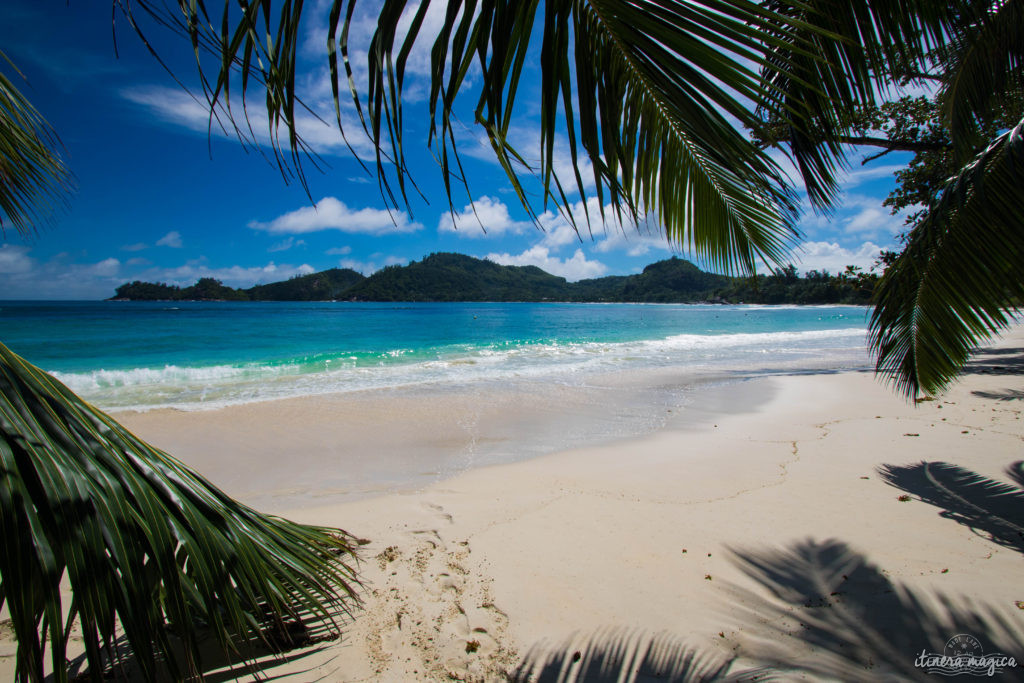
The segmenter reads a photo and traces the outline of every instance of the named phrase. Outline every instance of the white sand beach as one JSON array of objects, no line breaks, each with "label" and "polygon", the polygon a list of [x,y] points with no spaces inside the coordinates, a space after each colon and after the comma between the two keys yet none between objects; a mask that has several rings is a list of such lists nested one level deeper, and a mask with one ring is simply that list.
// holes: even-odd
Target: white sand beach
[{"label": "white sand beach", "polygon": [[[786,677],[843,679],[926,678],[921,653],[943,653],[950,637],[968,633],[987,654],[1000,652],[1024,661],[1024,592],[1019,581],[1024,541],[1024,471],[1013,467],[1024,455],[1024,329],[1017,327],[979,355],[958,384],[935,400],[910,404],[867,372],[769,376],[703,390],[681,416],[653,434],[501,465],[473,467],[447,479],[426,472],[427,484],[376,496],[373,487],[387,488],[387,474],[375,473],[392,448],[408,455],[410,440],[432,450],[449,447],[463,398],[353,401],[321,398],[248,405],[206,413],[163,411],[118,416],[137,434],[183,459],[241,500],[299,521],[341,527],[370,542],[362,547],[365,603],[346,624],[341,639],[263,661],[262,677],[285,681],[501,680],[510,673],[522,680],[635,680],[714,676],[774,668]],[[346,502],[322,503],[360,479],[378,482]],[[319,473],[336,460],[338,477],[302,477],[303,468]],[[0,668],[14,666],[10,639],[2,644]],[[498,406],[516,421],[515,399]],[[251,680],[241,667],[230,673]]]}]

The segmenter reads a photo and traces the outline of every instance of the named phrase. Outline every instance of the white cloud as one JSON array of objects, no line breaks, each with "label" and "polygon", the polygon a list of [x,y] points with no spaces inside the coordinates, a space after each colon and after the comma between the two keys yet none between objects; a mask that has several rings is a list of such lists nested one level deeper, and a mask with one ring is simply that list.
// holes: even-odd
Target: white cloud
[{"label": "white cloud", "polygon": [[832,273],[841,272],[848,265],[855,265],[867,270],[873,265],[881,249],[896,249],[893,245],[883,247],[868,241],[863,243],[858,247],[848,248],[840,246],[837,242],[807,242],[803,243],[795,256],[797,260],[796,264],[800,271],[805,272],[812,270],[826,270]]},{"label": "white cloud", "polygon": [[655,226],[651,218],[646,218],[638,225],[628,222],[624,226],[610,204],[605,204],[603,219],[600,205],[596,197],[589,197],[585,210],[582,202],[576,202],[570,206],[571,215],[576,224],[576,229],[562,213],[548,210],[538,218],[545,235],[540,244],[553,250],[557,250],[564,246],[593,238],[595,242],[594,250],[601,253],[623,251],[632,256],[643,256],[652,251],[671,251],[671,246],[660,229]]},{"label": "white cloud", "polygon": [[378,260],[382,256],[379,254],[373,254],[370,261],[362,261],[354,259],[340,259],[338,262],[339,267],[346,268],[357,271],[364,275],[368,276],[380,270],[384,267],[391,265],[404,265],[408,263],[408,260],[399,257],[391,256]]},{"label": "white cloud", "polygon": [[77,263],[69,261],[68,255],[63,253],[41,262],[29,256],[30,248],[5,244],[0,246],[0,290],[10,299],[99,299],[112,296],[116,286],[122,283],[120,261],[115,258],[107,258],[97,262]]},{"label": "white cloud", "polygon": [[[507,139],[509,143],[521,156],[531,169],[535,170],[539,169],[542,148],[539,128],[515,125],[510,127]],[[560,180],[567,195],[571,196],[578,191],[572,161],[572,153],[566,135],[556,135],[552,155],[552,167]],[[495,164],[498,163],[490,143],[484,134],[474,129],[457,137],[460,154]],[[578,147],[578,164],[584,189],[589,191],[595,188],[594,174],[592,165],[582,148]],[[520,166],[519,171],[526,171]],[[529,177],[524,172],[523,177]]]},{"label": "white cloud", "polygon": [[121,265],[119,260],[111,257],[103,260],[89,267],[91,274],[101,277],[110,277],[118,274]]},{"label": "white cloud", "polygon": [[346,255],[351,254],[352,250],[351,246],[345,246],[341,247],[331,248],[324,252],[328,255]]},{"label": "white cloud", "polygon": [[438,232],[456,232],[463,237],[477,238],[498,237],[508,234],[520,234],[534,227],[530,221],[517,221],[511,218],[507,205],[498,199],[487,196],[483,196],[464,207],[462,211],[456,214],[444,213],[439,217]]},{"label": "white cloud", "polygon": [[284,214],[268,222],[252,221],[248,224],[250,228],[261,230],[274,234],[301,234],[331,229],[351,233],[360,233],[376,235],[413,232],[422,229],[422,223],[411,222],[407,214],[372,208],[352,209],[336,198],[327,197],[322,199],[314,206],[306,206]]},{"label": "white cloud", "polygon": [[[244,121],[242,102],[232,100],[232,107],[239,130],[235,131],[223,105],[218,107],[218,118],[211,119],[206,102],[180,89],[160,86],[130,87],[120,91],[123,98],[148,110],[159,119],[198,133],[236,141],[239,137],[268,148],[272,146],[266,110],[254,99],[247,111],[250,126]],[[297,133],[316,153],[349,155],[349,151],[338,129],[332,106],[324,109],[327,113],[319,118],[307,111],[297,112],[295,116]],[[343,110],[342,122],[345,130],[352,133],[347,141],[359,155],[370,154],[373,148],[358,122],[348,117]],[[281,145],[287,146],[287,137],[280,140]]]},{"label": "white cloud", "polygon": [[896,171],[906,168],[906,165],[884,165],[880,166],[866,166],[856,170],[848,172],[843,180],[842,184],[844,188],[852,188],[864,182],[880,178],[891,178]]},{"label": "white cloud", "polygon": [[122,246],[121,248],[123,251],[134,252],[143,250],[148,248],[148,244],[140,242],[141,243],[136,243]]},{"label": "white cloud", "polygon": [[296,241],[294,236],[289,236],[284,240],[273,245],[266,250],[271,253],[288,250],[295,246],[301,246],[305,245],[305,241],[300,239]]},{"label": "white cloud", "polygon": [[164,246],[172,248],[180,248],[183,246],[181,236],[177,230],[169,232],[156,242],[156,246]]},{"label": "white cloud", "polygon": [[30,271],[35,263],[33,259],[28,256],[30,248],[23,246],[17,246],[9,244],[0,245],[0,274],[9,274],[24,273]]},{"label": "white cloud", "polygon": [[116,288],[127,281],[138,280],[188,286],[203,277],[213,277],[232,287],[246,288],[255,284],[284,280],[296,275],[305,275],[316,271],[308,264],[295,265],[270,263],[260,266],[246,266],[210,267],[204,259],[193,260],[177,267],[154,267],[144,259],[133,258],[124,263],[112,256],[95,262],[75,262],[67,253],[60,253],[42,262],[29,256],[30,248],[5,244],[0,246],[0,290],[12,299],[103,299],[113,296]]},{"label": "white cloud", "polygon": [[887,230],[885,226],[892,222],[892,217],[888,212],[883,211],[879,208],[870,207],[862,210],[855,215],[844,220],[843,225],[846,232],[863,233],[892,232]]},{"label": "white cloud", "polygon": [[262,266],[247,266],[210,267],[200,260],[189,262],[181,266],[166,268],[153,268],[142,271],[132,278],[148,281],[163,282],[184,287],[194,284],[199,278],[214,278],[229,286],[237,288],[247,288],[253,285],[285,280],[297,275],[305,275],[315,272],[314,268],[306,263],[296,266],[285,264],[278,265],[272,262]]},{"label": "white cloud", "polygon": [[556,256],[552,256],[548,248],[541,245],[537,245],[517,255],[506,253],[499,254],[495,253],[488,254],[486,258],[498,264],[520,266],[531,265],[536,266],[549,273],[563,277],[570,281],[599,277],[607,273],[608,269],[602,262],[587,260],[581,249],[577,249],[571,258],[560,259]]}]

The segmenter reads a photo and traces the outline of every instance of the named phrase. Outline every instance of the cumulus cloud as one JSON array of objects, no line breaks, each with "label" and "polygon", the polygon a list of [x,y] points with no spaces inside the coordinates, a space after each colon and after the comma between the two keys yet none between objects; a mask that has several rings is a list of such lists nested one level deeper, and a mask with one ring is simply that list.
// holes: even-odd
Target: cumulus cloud
[{"label": "cumulus cloud", "polygon": [[863,242],[860,246],[849,248],[840,246],[837,242],[804,242],[795,255],[797,259],[795,264],[803,273],[812,270],[826,270],[832,273],[841,272],[848,265],[855,265],[867,270],[873,265],[880,251],[884,249],[896,249],[893,245],[883,247],[869,241]]},{"label": "cumulus cloud", "polygon": [[370,260],[362,261],[354,259],[340,259],[338,262],[339,267],[346,268],[357,271],[364,275],[368,276],[380,270],[384,267],[392,265],[404,265],[408,263],[408,260],[400,257],[392,256],[384,257],[380,254],[372,254]]},{"label": "cumulus cloud", "polygon": [[121,263],[118,259],[110,257],[88,267],[91,274],[101,277],[109,277],[117,275],[120,270]]},{"label": "cumulus cloud", "polygon": [[31,270],[35,260],[28,256],[30,249],[24,246],[19,246],[8,244],[0,245],[0,274],[9,274],[24,273]]},{"label": "cumulus cloud", "polygon": [[847,234],[855,234],[861,238],[890,239],[905,229],[905,213],[891,214],[888,208],[883,205],[884,198],[853,193],[845,195],[841,203],[831,215],[814,214],[808,206],[798,225],[806,236],[828,239],[840,232]]},{"label": "cumulus cloud", "polygon": [[297,275],[305,275],[315,272],[314,268],[306,263],[296,266],[285,264],[278,265],[272,261],[262,266],[247,266],[235,265],[224,267],[210,267],[202,260],[193,260],[180,266],[163,268],[151,268],[140,272],[132,278],[150,281],[163,282],[184,287],[194,284],[199,278],[214,278],[229,286],[237,288],[246,288],[256,285],[288,279]]},{"label": "cumulus cloud", "polygon": [[455,214],[445,213],[439,217],[438,232],[456,232],[463,237],[477,238],[498,237],[508,234],[516,234],[524,232],[533,227],[530,221],[517,221],[512,218],[506,204],[498,199],[487,196],[483,196],[464,207],[462,211]]},{"label": "cumulus cloud", "polygon": [[268,222],[252,221],[248,224],[250,228],[276,234],[302,234],[326,230],[338,230],[343,232],[379,235],[394,233],[407,233],[422,229],[422,224],[410,221],[407,214],[372,208],[353,209],[333,196],[321,199],[315,206],[305,206],[282,215]]},{"label": "cumulus cloud", "polygon": [[177,230],[169,232],[156,242],[156,246],[164,246],[172,248],[181,248],[183,245],[181,235]]},{"label": "cumulus cloud", "polygon": [[0,288],[9,299],[98,299],[113,296],[115,286],[121,284],[122,263],[116,258],[108,258],[95,262],[77,263],[70,261],[67,255],[62,253],[44,261],[37,260],[29,255],[31,248],[5,244],[0,247]]},{"label": "cumulus cloud", "polygon": [[600,253],[625,252],[631,256],[644,256],[653,251],[671,252],[671,246],[662,232],[648,216],[638,225],[628,221],[624,226],[610,204],[604,205],[603,218],[600,204],[594,196],[587,200],[586,209],[582,202],[575,202],[569,207],[576,229],[562,212],[547,211],[538,218],[545,233],[540,245],[556,250],[571,243],[578,243],[593,238],[595,251]]},{"label": "cumulus cloud", "polygon": [[[539,130],[535,127],[511,126],[508,133],[507,139],[511,146],[518,152],[529,167],[535,170],[539,168],[542,147]],[[577,189],[572,153],[567,136],[556,134],[552,154],[552,167],[559,178],[567,194],[571,196]],[[498,163],[490,143],[485,135],[475,130],[471,131],[464,130],[457,140],[462,155],[498,165]],[[595,188],[593,167],[588,157],[581,154],[577,158],[584,189],[589,191]],[[520,166],[519,170],[525,170]]]},{"label": "cumulus cloud", "polygon": [[608,269],[604,264],[598,261],[588,260],[581,249],[577,249],[571,258],[561,259],[553,255],[548,248],[541,245],[537,245],[517,255],[506,253],[490,253],[485,258],[501,265],[525,266],[530,265],[536,266],[549,273],[563,277],[570,281],[599,277],[607,273]]}]

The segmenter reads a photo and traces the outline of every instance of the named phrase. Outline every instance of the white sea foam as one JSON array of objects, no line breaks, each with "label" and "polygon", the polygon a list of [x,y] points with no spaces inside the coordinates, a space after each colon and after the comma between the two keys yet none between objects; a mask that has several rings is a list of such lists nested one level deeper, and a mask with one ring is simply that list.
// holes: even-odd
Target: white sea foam
[{"label": "white sea foam", "polygon": [[190,367],[141,368],[53,374],[84,398],[108,409],[142,409],[170,406],[186,410],[209,409],[228,405],[281,398],[435,383],[457,386],[484,381],[539,380],[572,384],[582,383],[589,374],[661,368],[683,368],[691,371],[787,368],[860,365],[864,365],[864,328],[808,331],[722,334],[680,334],[661,339],[620,342],[501,344],[480,348],[463,344],[434,350],[429,358],[408,348],[398,348],[369,357],[343,353],[332,358],[268,365],[257,364]]}]

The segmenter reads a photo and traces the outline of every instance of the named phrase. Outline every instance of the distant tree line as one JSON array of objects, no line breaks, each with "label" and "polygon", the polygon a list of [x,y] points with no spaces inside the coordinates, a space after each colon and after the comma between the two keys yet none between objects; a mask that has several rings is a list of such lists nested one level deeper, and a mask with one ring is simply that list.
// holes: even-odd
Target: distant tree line
[{"label": "distant tree line", "polygon": [[242,289],[232,288],[213,278],[201,278],[194,285],[184,288],[174,285],[136,281],[118,286],[113,300],[173,300],[178,301],[195,300],[260,301],[312,301],[337,299],[354,284],[366,278],[359,273],[349,269],[332,269],[294,278],[288,280]]},{"label": "distant tree line", "polygon": [[852,265],[834,276],[825,271],[812,271],[801,277],[793,265],[750,278],[736,278],[704,272],[689,261],[675,257],[648,265],[641,274],[595,278],[572,283],[533,266],[506,266],[460,254],[438,253],[404,266],[389,266],[367,278],[350,269],[335,269],[245,289],[233,289],[212,278],[203,278],[190,287],[135,281],[116,288],[115,300],[137,300],[311,301],[316,300],[386,301],[520,301],[718,303],[803,304],[868,304],[878,276]]}]

